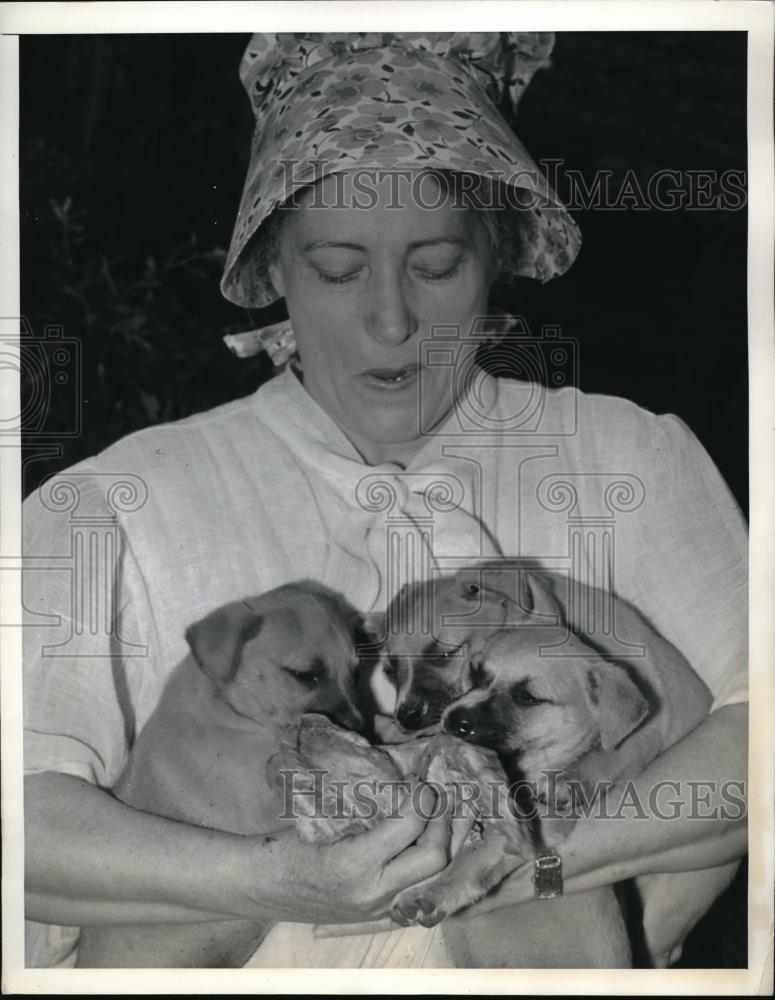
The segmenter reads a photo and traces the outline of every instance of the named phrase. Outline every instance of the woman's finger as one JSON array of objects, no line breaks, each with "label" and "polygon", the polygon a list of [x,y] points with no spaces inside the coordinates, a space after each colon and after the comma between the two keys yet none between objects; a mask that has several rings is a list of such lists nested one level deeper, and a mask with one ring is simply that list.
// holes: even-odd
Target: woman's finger
[{"label": "woman's finger", "polygon": [[429,819],[437,808],[435,793],[431,787],[423,783],[417,783],[409,788],[407,793],[398,805],[395,813],[385,818],[369,832],[358,838],[365,846],[367,838],[369,853],[378,863],[385,864],[401,853],[421,835]]},{"label": "woman's finger", "polygon": [[382,884],[384,888],[397,891],[402,888],[428,878],[443,869],[449,861],[451,829],[449,812],[437,798],[429,787],[425,786],[419,799],[416,811],[425,825],[417,839],[390,860],[383,870]]},{"label": "woman's finger", "polygon": [[386,817],[378,826],[354,839],[360,849],[360,857],[370,859],[375,870],[374,889],[379,898],[391,897],[400,890],[431,876],[445,867],[449,859],[450,825],[445,801],[439,802],[433,788],[424,782],[411,787],[392,817]]},{"label": "woman's finger", "polygon": [[396,891],[429,878],[445,868],[449,860],[449,843],[450,833],[448,816],[444,814],[428,821],[424,834],[418,841],[392,860],[384,869],[382,883],[385,888],[390,887]]}]

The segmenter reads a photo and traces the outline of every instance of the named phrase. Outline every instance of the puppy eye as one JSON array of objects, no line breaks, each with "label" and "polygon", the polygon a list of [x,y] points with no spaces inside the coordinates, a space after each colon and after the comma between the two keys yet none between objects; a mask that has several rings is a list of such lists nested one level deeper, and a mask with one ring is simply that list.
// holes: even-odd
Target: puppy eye
[{"label": "puppy eye", "polygon": [[283,667],[284,671],[292,676],[296,680],[305,686],[311,688],[319,685],[322,678],[321,674],[315,671],[299,671],[289,667]]},{"label": "puppy eye", "polygon": [[524,689],[517,689],[512,691],[512,700],[517,704],[523,706],[530,706],[542,703],[543,699],[536,698],[528,691]]},{"label": "puppy eye", "polygon": [[396,681],[398,674],[398,665],[393,661],[388,659],[383,668],[383,672],[386,678],[391,681]]}]

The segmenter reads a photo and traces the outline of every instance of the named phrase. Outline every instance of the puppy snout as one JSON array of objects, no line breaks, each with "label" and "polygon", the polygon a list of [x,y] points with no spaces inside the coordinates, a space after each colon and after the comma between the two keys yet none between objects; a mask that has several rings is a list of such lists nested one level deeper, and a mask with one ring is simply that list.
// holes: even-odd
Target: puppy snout
[{"label": "puppy snout", "polygon": [[477,734],[477,729],[476,722],[466,710],[455,709],[444,719],[444,727],[446,731],[465,740],[474,741]]},{"label": "puppy snout", "polygon": [[358,732],[362,732],[365,726],[365,721],[359,710],[353,704],[343,700],[331,714],[332,720],[345,728]]},{"label": "puppy snout", "polygon": [[430,711],[430,706],[428,701],[424,700],[414,700],[405,703],[398,708],[397,715],[397,720],[406,730],[414,730],[421,729],[429,723]]}]

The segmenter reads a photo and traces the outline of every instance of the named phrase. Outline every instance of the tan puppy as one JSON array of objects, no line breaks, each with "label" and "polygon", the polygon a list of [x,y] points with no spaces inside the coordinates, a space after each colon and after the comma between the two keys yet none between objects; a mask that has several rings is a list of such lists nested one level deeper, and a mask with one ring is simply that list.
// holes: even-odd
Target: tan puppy
[{"label": "tan puppy", "polygon": [[[265,778],[266,762],[283,740],[293,733],[305,711],[324,713],[351,727],[362,722],[353,700],[353,671],[357,661],[349,612],[335,596],[320,585],[306,582],[280,587],[261,596],[223,606],[189,628],[186,633],[191,652],[173,671],[156,709],[139,736],[113,794],[135,808],[191,824],[244,835],[265,833],[279,828],[278,816],[281,804]],[[237,966],[245,963],[269,929],[269,924],[237,920],[213,923],[85,928],[81,935],[78,964],[82,967],[138,967]]]},{"label": "tan puppy", "polygon": [[[712,699],[708,689],[677,650],[655,633],[644,635],[646,656],[631,659],[626,666],[601,660],[590,644],[561,631],[529,628],[494,634],[470,663],[472,689],[446,711],[443,728],[459,737],[496,751],[505,764],[514,766],[537,787],[538,799],[550,803],[556,815],[572,809],[579,786],[588,797],[596,784],[628,780],[694,728],[707,715]],[[635,879],[643,911],[644,946],[653,964],[666,965],[663,942],[671,917],[671,902],[684,896],[693,900],[692,920],[680,929],[685,936],[734,877],[738,862],[703,870],[643,876]],[[623,630],[637,626],[636,612],[622,603],[617,609],[617,624]],[[557,843],[565,823],[545,823],[545,840]]]},{"label": "tan puppy", "polygon": [[[600,751],[594,759],[601,760],[604,753],[612,752],[610,770],[618,777],[628,769],[626,748],[620,745],[648,716],[653,727],[659,715],[659,700],[652,687],[657,678],[650,661],[646,686],[642,692],[622,665],[607,662],[587,643],[561,629],[527,625],[517,630],[495,632],[469,661],[469,691],[449,707],[443,717],[443,728],[460,738],[495,750],[529,781],[543,786],[547,771],[566,770],[575,764],[580,771],[590,751]],[[693,671],[685,678],[688,691],[707,712],[711,698]],[[654,733],[654,747],[662,744],[662,733]],[[678,662],[688,672],[688,664]]]},{"label": "tan puppy", "polygon": [[[517,628],[491,629],[485,640],[464,638],[460,663],[452,670],[433,657],[426,667],[420,654],[414,656],[410,672],[395,652],[402,644],[388,634],[386,644],[398,689],[397,718],[402,719],[402,706],[418,702],[433,707],[414,714],[436,721],[443,701],[458,691],[458,701],[444,712],[444,728],[457,736],[496,750],[505,764],[536,783],[540,799],[548,797],[546,771],[572,769],[560,783],[556,806],[567,805],[567,781],[573,778],[586,782],[619,780],[635,774],[707,716],[711,695],[682,656],[650,627],[632,607],[617,599],[613,604],[617,638],[641,645],[643,655],[627,661],[627,670],[600,657],[620,648],[610,634],[598,638],[594,648],[574,634],[579,623],[563,619],[565,579],[545,572],[523,575],[517,603],[528,610]],[[556,966],[630,964],[622,923],[612,892],[608,888],[555,900],[548,909],[544,901],[454,923],[454,949],[459,964]],[[453,877],[454,864],[422,892],[407,890],[397,902],[396,918],[419,919],[421,914],[451,912],[449,903],[457,900]],[[637,881],[642,891],[647,948],[672,897],[664,892],[667,876],[650,876]],[[735,864],[683,876],[702,900],[697,908],[697,919],[734,875]],[[409,640],[415,650],[432,649],[434,640],[427,635]],[[440,622],[444,615],[444,599],[437,600],[433,621]],[[577,951],[580,937],[587,941],[586,958]],[[455,593],[450,583],[436,595]],[[523,593],[525,580],[532,596]]]}]

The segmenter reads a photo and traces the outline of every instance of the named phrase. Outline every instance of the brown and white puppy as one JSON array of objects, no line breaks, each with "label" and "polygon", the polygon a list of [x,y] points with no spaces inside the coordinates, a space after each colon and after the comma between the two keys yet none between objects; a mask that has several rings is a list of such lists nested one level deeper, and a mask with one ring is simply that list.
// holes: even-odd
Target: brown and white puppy
[{"label": "brown and white puppy", "polygon": [[515,564],[511,566],[500,562],[496,564],[487,563],[449,576],[402,588],[391,603],[385,617],[371,626],[381,639],[382,658],[378,667],[396,691],[395,719],[408,731],[419,731],[437,726],[445,709],[468,687],[467,674],[469,660],[495,630],[530,620],[554,620],[535,606],[534,588],[530,587],[527,571]]},{"label": "brown and white puppy", "polygon": [[[521,563],[501,560],[481,564],[451,576],[404,588],[391,603],[380,630],[371,625],[382,641],[382,669],[396,689],[395,716],[407,736],[421,737],[438,729],[447,707],[471,688],[470,661],[494,633],[532,623],[553,627],[561,620],[561,603],[551,584],[539,573]],[[440,875],[397,896],[392,911],[394,922],[431,925],[443,920],[443,935],[450,954],[457,967],[620,967],[629,963],[629,953],[618,906],[610,892],[590,899],[586,893],[563,899],[561,908],[539,900],[473,917],[464,909],[484,895],[533,854],[524,852],[530,840],[525,829],[510,837],[488,839],[475,851],[462,851]],[[505,824],[517,822],[508,815],[489,827],[499,835]],[[557,940],[566,941],[560,953]]]},{"label": "brown and white puppy", "polygon": [[[292,735],[304,712],[322,713],[351,728],[363,722],[354,702],[353,674],[357,661],[350,612],[337,597],[319,584],[305,582],[282,586],[260,596],[222,606],[188,628],[186,637],[191,651],[170,675],[155,711],[141,731],[112,794],[134,808],[191,824],[248,836],[278,830],[279,800],[265,777],[266,763],[284,739]],[[225,921],[214,923],[84,928],[80,939],[78,964],[82,967],[143,967],[242,966],[269,930],[269,924],[251,921]]]},{"label": "brown and white puppy", "polygon": [[[414,659],[413,678],[424,677],[423,700],[434,705],[433,717],[437,716],[439,703],[428,690],[439,670],[445,676],[444,698],[457,689],[459,698],[444,713],[444,727],[459,737],[497,750],[507,767],[517,764],[520,774],[536,782],[540,798],[547,795],[546,771],[573,769],[564,777],[588,783],[629,778],[696,726],[708,713],[711,695],[683,657],[626,602],[614,599],[615,630],[597,636],[594,647],[576,634],[580,623],[561,609],[574,606],[562,596],[568,581],[552,573],[532,572],[524,576],[533,598],[520,594],[519,605],[532,608],[517,627],[493,630],[456,672],[454,684],[437,662],[425,668],[420,658]],[[622,923],[612,892],[606,888],[563,898],[547,910],[542,902],[476,918],[458,917],[454,925],[454,948],[463,964],[520,965],[621,965],[630,963]],[[445,894],[454,899],[451,877],[439,879],[423,893],[408,889],[397,902],[397,911],[404,920],[450,911]],[[665,893],[665,876],[651,876],[637,880],[642,897],[647,950],[652,944],[648,930],[660,927],[671,896]],[[685,874],[704,901],[697,909],[698,918],[734,875],[735,864],[707,871],[698,890],[697,872]],[[559,923],[567,928],[567,940],[578,946],[582,937],[589,944],[574,956],[546,942],[556,942]],[[623,665],[605,661],[621,649],[622,638],[642,652]],[[567,805],[567,784],[560,780],[556,806]],[[399,705],[413,700],[411,684],[399,690]],[[588,592],[601,608],[603,594]],[[547,625],[553,609],[557,612],[554,625]]]}]

